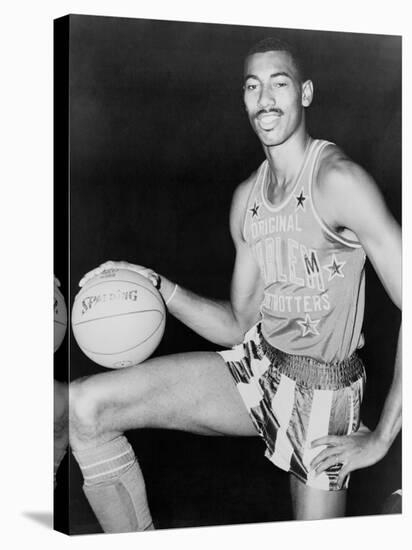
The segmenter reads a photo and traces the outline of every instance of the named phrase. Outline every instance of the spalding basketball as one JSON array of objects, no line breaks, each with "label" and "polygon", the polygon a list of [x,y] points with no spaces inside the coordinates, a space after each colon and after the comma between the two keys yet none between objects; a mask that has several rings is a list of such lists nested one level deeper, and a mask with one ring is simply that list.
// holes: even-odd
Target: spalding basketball
[{"label": "spalding basketball", "polygon": [[71,319],[74,337],[82,351],[96,363],[102,366],[115,369],[138,364],[151,355],[158,345],[164,333],[166,316],[163,301],[159,293],[147,278],[133,271],[125,269],[109,269],[88,281],[76,297],[73,306]]},{"label": "spalding basketball", "polygon": [[67,310],[64,298],[61,292],[56,284],[54,286],[54,353],[59,348],[64,338],[66,332],[67,326]]}]

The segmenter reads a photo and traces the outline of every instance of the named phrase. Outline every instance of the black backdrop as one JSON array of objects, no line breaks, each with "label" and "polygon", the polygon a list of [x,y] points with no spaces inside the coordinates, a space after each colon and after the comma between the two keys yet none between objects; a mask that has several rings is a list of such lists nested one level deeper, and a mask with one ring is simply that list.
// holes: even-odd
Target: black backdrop
[{"label": "black backdrop", "polygon": [[[241,89],[244,54],[254,42],[272,34],[294,42],[304,53],[315,88],[315,98],[306,115],[311,136],[334,141],[375,177],[394,215],[401,221],[401,37],[388,36],[84,16],[70,16],[69,50],[70,240],[70,270],[68,279],[61,273],[61,279],[68,287],[70,305],[76,293],[78,281],[84,273],[107,259],[121,259],[149,266],[196,292],[227,299],[234,255],[228,228],[228,214],[233,189],[264,160],[262,148],[250,127],[243,106]],[[145,477],[154,518],[160,528],[280,520],[291,519],[287,475],[276,470],[263,456],[264,446],[258,438],[204,438],[176,432],[145,430],[127,434],[139,458]],[[363,407],[366,424],[375,426],[391,377],[399,315],[368,264],[367,269],[367,304],[364,329],[367,343],[362,353],[367,365],[368,384]],[[350,515],[379,513],[384,498],[400,485],[400,437],[380,464],[353,475],[348,506]],[[70,520],[72,533],[96,532],[100,529],[81,491],[81,476],[75,461],[70,458]],[[165,336],[155,355],[180,351],[217,349],[169,316]],[[83,355],[70,334],[70,379],[103,371]]]}]

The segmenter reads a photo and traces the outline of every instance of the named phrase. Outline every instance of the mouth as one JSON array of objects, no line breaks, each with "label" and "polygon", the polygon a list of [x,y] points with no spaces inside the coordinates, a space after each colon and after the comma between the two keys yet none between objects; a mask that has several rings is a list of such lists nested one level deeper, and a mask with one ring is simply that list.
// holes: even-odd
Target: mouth
[{"label": "mouth", "polygon": [[259,125],[263,130],[267,131],[273,129],[273,128],[277,123],[280,118],[281,114],[281,113],[272,112],[266,113],[268,112],[266,112],[258,114],[256,118]]}]

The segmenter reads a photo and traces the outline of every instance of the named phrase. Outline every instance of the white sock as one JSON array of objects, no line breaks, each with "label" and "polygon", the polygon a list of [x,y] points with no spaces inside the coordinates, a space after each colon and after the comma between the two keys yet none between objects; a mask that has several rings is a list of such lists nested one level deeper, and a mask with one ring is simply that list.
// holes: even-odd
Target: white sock
[{"label": "white sock", "polygon": [[94,448],[73,452],[84,477],[83,490],[103,530],[108,533],[114,533],[149,530],[154,528],[147,500],[144,479],[132,448],[124,435]]}]

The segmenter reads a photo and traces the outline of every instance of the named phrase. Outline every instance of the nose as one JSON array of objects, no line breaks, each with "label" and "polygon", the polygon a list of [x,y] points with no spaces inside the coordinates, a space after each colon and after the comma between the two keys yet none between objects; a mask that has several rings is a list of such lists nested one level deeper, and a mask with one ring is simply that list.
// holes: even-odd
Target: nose
[{"label": "nose", "polygon": [[259,108],[266,109],[270,107],[274,107],[276,104],[276,99],[272,89],[270,85],[266,84],[262,86],[258,100],[258,104]]}]

